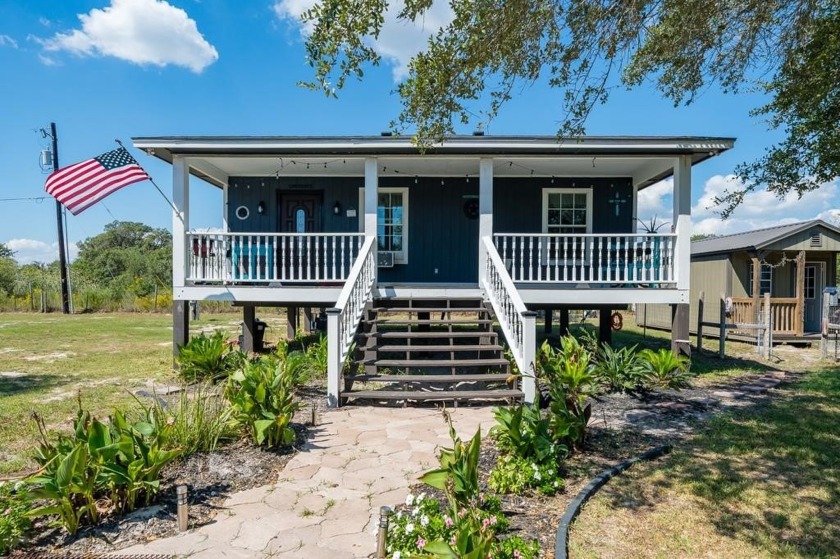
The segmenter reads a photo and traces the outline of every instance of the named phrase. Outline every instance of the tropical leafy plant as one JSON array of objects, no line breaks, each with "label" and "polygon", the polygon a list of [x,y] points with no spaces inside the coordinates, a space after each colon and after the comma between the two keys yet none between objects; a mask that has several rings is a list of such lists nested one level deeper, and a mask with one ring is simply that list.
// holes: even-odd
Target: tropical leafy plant
[{"label": "tropical leafy plant", "polygon": [[558,450],[557,446],[550,432],[550,423],[547,419],[542,417],[538,406],[522,404],[510,408],[498,407],[493,410],[496,423],[490,430],[490,436],[495,438],[497,444],[502,451],[510,453],[525,459],[532,458],[541,464],[547,460],[554,460]]},{"label": "tropical leafy plant", "polygon": [[210,337],[203,333],[194,337],[187,343],[179,347],[179,354],[176,360],[179,376],[187,382],[200,381],[217,381],[227,376],[245,361],[245,357],[242,352],[232,347],[227,341],[225,334],[218,329]]},{"label": "tropical leafy plant", "polygon": [[295,412],[301,407],[301,403],[295,401],[295,391],[304,365],[303,354],[291,353],[283,360],[267,357],[250,362],[230,376],[224,391],[225,398],[230,402],[232,410],[232,422],[236,425],[244,428],[255,444],[274,447],[284,444],[292,444],[296,435],[290,424]]},{"label": "tropical leafy plant", "polygon": [[556,349],[545,341],[541,347],[538,363],[537,376],[547,393],[549,404],[549,416],[550,428],[555,441],[563,442],[570,447],[580,448],[584,442],[588,421],[591,415],[591,403],[588,398],[597,392],[597,385],[589,352],[572,336],[565,336],[560,339],[560,348]]},{"label": "tropical leafy plant", "polygon": [[42,439],[33,456],[41,467],[39,473],[27,479],[33,497],[47,500],[48,504],[29,511],[30,516],[57,515],[60,523],[73,535],[83,522],[95,523],[99,520],[102,503],[107,503],[103,510],[133,511],[141,497],[146,505],[158,490],[160,471],[166,464],[181,454],[181,448],[166,449],[171,426],[157,422],[154,409],[145,409],[146,415],[139,421],[130,424],[121,410],[114,410],[107,424],[93,417],[83,409],[80,401],[72,436],[60,435],[54,441],[48,436],[42,418],[34,415]]},{"label": "tropical leafy plant", "polygon": [[615,349],[608,344],[604,343],[599,346],[597,354],[597,359],[594,367],[593,376],[601,387],[609,392],[620,392],[636,390],[644,386],[646,378],[643,362],[636,351],[637,345]]},{"label": "tropical leafy plant", "polygon": [[31,499],[24,482],[13,483],[0,481],[0,509],[3,513],[0,517],[0,556],[5,556],[23,540],[32,526],[27,513],[32,506]]},{"label": "tropical leafy plant", "polygon": [[685,356],[677,354],[669,349],[660,349],[656,351],[645,349],[639,353],[642,360],[648,382],[651,386],[669,389],[679,389],[688,386],[690,360]]},{"label": "tropical leafy plant", "polygon": [[321,334],[317,341],[311,343],[307,346],[305,351],[306,359],[306,370],[308,378],[325,378],[328,366],[328,343],[325,335]]}]

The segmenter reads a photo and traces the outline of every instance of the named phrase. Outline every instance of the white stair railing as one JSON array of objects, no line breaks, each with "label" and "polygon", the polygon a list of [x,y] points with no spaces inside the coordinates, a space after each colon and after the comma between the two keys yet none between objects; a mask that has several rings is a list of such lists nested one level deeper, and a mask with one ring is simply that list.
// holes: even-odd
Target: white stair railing
[{"label": "white stair railing", "polygon": [[526,403],[534,403],[536,394],[535,371],[536,345],[536,313],[528,310],[523,302],[494,245],[492,238],[488,236],[482,239],[485,249],[485,262],[481,263],[484,271],[481,280],[486,299],[490,302],[513,354],[517,366],[522,376],[522,386]]},{"label": "white stair railing", "polygon": [[374,246],[376,238],[372,236],[367,236],[334,308],[327,309],[328,369],[328,407],[340,407],[340,383],[344,362],[352,346],[358,326],[366,306],[371,300],[376,277],[376,267]]}]

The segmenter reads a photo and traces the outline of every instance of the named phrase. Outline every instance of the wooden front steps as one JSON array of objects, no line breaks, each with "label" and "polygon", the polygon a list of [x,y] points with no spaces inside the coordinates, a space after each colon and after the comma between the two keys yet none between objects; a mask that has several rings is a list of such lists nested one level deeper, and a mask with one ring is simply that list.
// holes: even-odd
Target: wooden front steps
[{"label": "wooden front steps", "polygon": [[519,390],[518,379],[510,376],[510,363],[504,356],[504,350],[493,327],[494,321],[490,310],[478,299],[449,299],[382,299],[374,301],[366,313],[357,335],[357,348],[354,362],[356,375],[345,374],[342,401],[430,401],[511,400],[523,399],[523,393]]}]

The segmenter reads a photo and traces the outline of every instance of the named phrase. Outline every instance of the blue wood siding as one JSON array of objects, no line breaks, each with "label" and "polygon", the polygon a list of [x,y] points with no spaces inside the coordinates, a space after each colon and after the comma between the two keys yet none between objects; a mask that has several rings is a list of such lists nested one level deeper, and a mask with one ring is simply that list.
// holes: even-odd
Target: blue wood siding
[{"label": "blue wood siding", "polygon": [[[575,188],[592,190],[593,218],[592,233],[633,233],[635,229],[632,219],[633,203],[632,181],[628,178],[585,178],[579,179],[555,178],[553,183],[548,178],[530,179],[494,179],[494,231],[502,233],[542,233],[542,210],[543,188]],[[625,202],[614,203],[616,196]],[[616,204],[620,208],[616,216]]]},{"label": "blue wood siding", "polygon": [[[478,269],[477,261],[479,221],[466,216],[464,206],[467,201],[477,199],[479,186],[477,177],[468,180],[463,177],[438,178],[414,177],[380,177],[379,187],[406,187],[409,191],[409,229],[408,264],[378,270],[381,283],[472,283],[477,281]],[[363,185],[363,178],[328,177],[308,178],[232,178],[230,180],[227,215],[230,230],[234,232],[275,232],[280,230],[278,199],[285,191],[309,191],[322,194],[321,225],[324,232],[359,232],[359,190]],[[494,231],[511,233],[537,233],[542,231],[542,201],[544,188],[593,188],[593,233],[633,232],[635,228],[632,220],[632,187],[630,178],[612,178],[556,179],[536,178],[508,179],[496,178],[494,182]],[[246,220],[239,220],[234,213],[241,204],[249,208],[250,214]],[[255,211],[260,200],[265,203],[266,213],[261,216]],[[341,206],[341,214],[337,216],[332,211],[337,200]],[[616,193],[620,201],[618,217],[614,209]],[[345,217],[348,209],[356,211],[356,217]]]}]

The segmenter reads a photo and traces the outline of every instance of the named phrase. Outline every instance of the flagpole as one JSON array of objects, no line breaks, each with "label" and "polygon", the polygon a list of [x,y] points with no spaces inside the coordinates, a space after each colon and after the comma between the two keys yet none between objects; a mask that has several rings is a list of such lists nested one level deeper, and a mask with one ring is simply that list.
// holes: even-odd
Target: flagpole
[{"label": "flagpole", "polygon": [[[62,300],[62,310],[63,314],[70,314],[69,293],[69,284],[67,270],[67,264],[62,205],[56,198],[57,227],[58,231],[59,255],[61,296]],[[58,147],[56,124],[53,121],[50,126],[52,145],[53,172],[59,170]]]},{"label": "flagpole", "polygon": [[[155,182],[151,176],[146,172],[148,179],[158,191],[161,195],[175,212],[179,217],[179,219],[182,219],[181,215],[181,211],[171,202],[165,194]],[[125,147],[119,138],[114,141],[121,147],[125,149]]]}]

